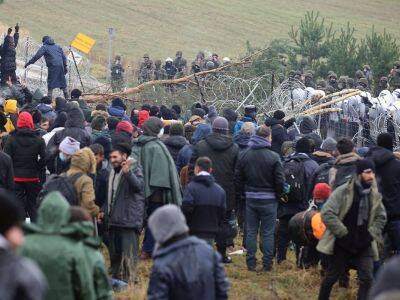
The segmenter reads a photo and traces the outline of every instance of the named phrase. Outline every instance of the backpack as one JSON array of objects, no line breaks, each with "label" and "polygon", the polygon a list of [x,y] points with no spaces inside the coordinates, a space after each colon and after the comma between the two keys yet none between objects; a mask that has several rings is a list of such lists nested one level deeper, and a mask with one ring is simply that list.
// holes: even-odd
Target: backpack
[{"label": "backpack", "polygon": [[315,175],[313,183],[314,185],[318,183],[324,183],[329,184],[329,172],[333,165],[332,163],[322,163],[316,171],[314,177]]},{"label": "backpack", "polygon": [[48,194],[56,191],[61,193],[65,198],[70,205],[75,206],[79,205],[78,200],[77,193],[74,187],[75,182],[84,174],[82,173],[77,173],[71,176],[67,176],[65,173],[60,175],[54,174],[50,176],[44,185],[38,196],[37,200],[38,206]]},{"label": "backpack", "polygon": [[335,167],[337,171],[336,172],[335,179],[333,183],[332,189],[335,189],[340,186],[344,184],[350,179],[352,178],[356,171],[355,163],[350,163],[346,164],[340,165],[335,166]]},{"label": "backpack", "polygon": [[305,171],[304,160],[306,159],[295,157],[289,157],[284,163],[284,173],[286,182],[290,187],[290,191],[288,195],[288,203],[301,203],[305,201],[307,197],[307,191],[305,179]]}]

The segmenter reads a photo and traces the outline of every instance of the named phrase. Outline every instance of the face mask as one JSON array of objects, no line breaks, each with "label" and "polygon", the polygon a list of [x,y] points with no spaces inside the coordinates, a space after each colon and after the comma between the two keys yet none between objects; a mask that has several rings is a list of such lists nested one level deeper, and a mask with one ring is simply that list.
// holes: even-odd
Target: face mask
[{"label": "face mask", "polygon": [[324,204],[324,202],[318,202],[320,203],[315,203],[315,205],[316,205],[318,210],[321,210]]},{"label": "face mask", "polygon": [[59,157],[62,162],[65,162],[69,159],[68,158],[63,152],[60,152],[59,155]]},{"label": "face mask", "polygon": [[164,128],[162,128],[157,136],[159,138],[161,138],[163,136],[164,132]]}]

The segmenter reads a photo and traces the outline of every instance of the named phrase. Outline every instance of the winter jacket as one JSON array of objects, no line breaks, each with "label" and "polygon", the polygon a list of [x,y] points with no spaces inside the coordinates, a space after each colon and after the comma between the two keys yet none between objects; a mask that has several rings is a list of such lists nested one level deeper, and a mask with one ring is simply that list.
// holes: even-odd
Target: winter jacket
[{"label": "winter jacket", "polygon": [[205,242],[192,236],[184,238],[166,246],[158,249],[153,255],[154,262],[150,277],[148,292],[148,300],[162,299],[177,300],[191,299],[192,300],[203,300],[228,299],[228,293],[229,283],[226,276],[220,255],[216,252]]},{"label": "winter jacket", "polygon": [[388,220],[400,220],[400,161],[396,159],[394,155],[391,151],[381,147],[372,147],[366,157],[374,161],[376,168],[377,181],[379,190],[382,195],[384,205],[388,216]]},{"label": "winter jacket", "polygon": [[396,255],[384,262],[386,263],[380,268],[374,283],[371,289],[369,299],[374,300],[379,300],[400,299],[400,282],[398,279],[400,275],[400,256]]},{"label": "winter jacket", "polygon": [[211,175],[199,175],[194,177],[185,190],[182,205],[182,209],[185,215],[190,232],[190,234],[194,235],[200,238],[211,239],[215,239],[216,236],[224,219],[226,208],[226,195],[224,190],[217,184]]},{"label": "winter jacket", "polygon": [[212,133],[195,145],[193,151],[190,163],[189,174],[192,174],[197,158],[205,156],[210,158],[213,164],[213,175],[216,181],[226,192],[227,210],[229,211],[235,208],[235,195],[234,174],[239,152],[239,147],[235,144],[234,144],[231,136],[216,133]]},{"label": "winter jacket", "polygon": [[74,186],[77,196],[79,205],[86,209],[92,216],[96,216],[99,212],[99,207],[95,203],[95,197],[94,184],[92,179],[89,174],[96,174],[96,162],[95,158],[93,154],[89,148],[84,148],[79,151],[72,156],[71,160],[70,169],[66,172],[67,176],[72,176],[78,173],[82,173],[82,175],[75,181]]},{"label": "winter jacket", "polygon": [[107,199],[103,206],[103,210],[105,213],[108,226],[113,227],[119,227],[135,229],[139,232],[142,230],[145,213],[145,209],[144,186],[142,169],[138,163],[134,162],[130,172],[126,174],[122,173],[117,189],[116,189],[114,197],[111,196],[112,183],[115,172],[113,168],[110,172],[107,184],[108,188]]},{"label": "winter jacket", "polygon": [[284,125],[284,121],[273,118],[267,118],[265,122],[265,125],[271,128],[271,149],[275,152],[282,156],[282,145],[284,142],[289,140],[289,136],[287,132],[287,129],[282,125]]},{"label": "winter jacket", "polygon": [[42,116],[47,118],[50,122],[52,122],[56,119],[57,115],[55,111],[53,110],[52,106],[44,103],[40,103],[37,107],[37,109],[41,112]]},{"label": "winter jacket", "polygon": [[45,296],[47,288],[47,282],[39,268],[35,263],[28,259],[15,255],[10,248],[8,242],[4,237],[0,235],[0,299],[5,300],[17,300],[21,299],[32,300],[42,300]]},{"label": "winter jacket", "polygon": [[14,174],[15,178],[39,178],[40,173],[45,166],[46,161],[45,158],[45,143],[43,139],[37,136],[33,130],[26,128],[20,128],[9,135],[3,151],[8,154],[13,162]]},{"label": "winter jacket", "polygon": [[[291,159],[295,158],[301,160],[304,165],[304,169],[305,175],[303,187],[306,189],[305,192],[306,198],[301,202],[289,202],[285,203],[281,201],[278,206],[278,218],[289,215],[293,215],[304,210],[308,208],[308,195],[310,195],[312,187],[310,186],[311,184],[312,177],[314,173],[318,167],[318,164],[313,160],[305,153],[295,153],[290,156]],[[282,167],[285,168],[285,163]]]},{"label": "winter jacket", "polygon": [[108,112],[110,116],[115,117],[121,120],[130,121],[130,118],[126,115],[125,111],[122,107],[116,106],[112,106],[108,108]]},{"label": "winter jacket", "polygon": [[[353,176],[348,182],[335,189],[328,200],[321,209],[321,216],[326,228],[325,232],[317,246],[317,250],[326,255],[332,255],[336,239],[345,237],[348,233],[348,230],[343,223],[345,217],[353,203],[356,176]],[[369,196],[369,206],[368,231],[374,240],[371,245],[376,258],[378,255],[376,242],[382,243],[382,232],[386,223],[386,213],[382,202],[382,198],[378,190],[376,182],[374,182]]]},{"label": "winter jacket", "polygon": [[[19,38],[19,33],[15,32],[13,37],[9,36],[5,36],[4,41],[0,48],[0,67],[1,73],[6,73],[15,72],[17,68],[16,61],[16,48],[18,44]],[[14,40],[14,46],[11,46],[10,42],[10,38]]]},{"label": "winter jacket", "polygon": [[93,222],[87,221],[82,222],[76,222],[66,225],[61,232],[64,236],[67,236],[83,244],[86,260],[88,264],[92,281],[94,286],[95,300],[112,300],[112,293],[106,268],[104,258],[100,251],[101,242],[99,238],[93,236],[94,228]]},{"label": "winter jacket", "polygon": [[103,207],[104,203],[106,203],[107,199],[107,185],[109,174],[111,170],[111,165],[108,160],[104,160],[101,164],[100,166],[96,166],[96,172],[95,185],[94,183],[95,189],[95,202],[98,207]]},{"label": "winter jacket", "polygon": [[48,89],[63,88],[67,87],[65,76],[67,69],[67,62],[66,57],[61,47],[54,43],[53,38],[47,37],[41,47],[33,57],[29,60],[28,65],[33,64],[43,56],[46,62],[48,69],[48,77],[47,81],[48,85]]},{"label": "winter jacket", "polygon": [[115,132],[111,134],[111,142],[112,146],[113,146],[120,143],[125,143],[130,145],[131,147],[132,145],[132,137],[129,133],[122,131],[120,132]]},{"label": "winter jacket", "polygon": [[165,203],[181,205],[182,197],[179,178],[175,164],[167,148],[157,137],[143,135],[138,138],[137,147],[133,147],[133,155],[140,163],[143,169],[144,181],[144,194],[146,199],[148,199],[156,192],[161,192],[163,201]]},{"label": "winter jacket", "polygon": [[362,159],[355,153],[351,152],[351,153],[344,154],[337,157],[335,162],[333,166],[329,172],[329,185],[334,189],[343,184],[350,179],[355,172],[356,169],[355,164],[357,160]]},{"label": "winter jacket", "polygon": [[239,132],[233,135],[233,142],[238,145],[240,154],[244,152],[248,147],[248,143],[250,139],[250,136],[247,134],[243,132],[239,131]]},{"label": "winter jacket", "polygon": [[170,135],[167,139],[163,141],[166,146],[172,157],[176,164],[179,151],[186,145],[188,144],[188,142],[185,137],[177,135]]},{"label": "winter jacket", "polygon": [[83,244],[61,234],[62,230],[68,224],[70,216],[70,206],[66,200],[57,192],[53,192],[46,197],[39,208],[37,223],[25,224],[27,234],[23,245],[20,250],[21,255],[31,259],[37,263],[47,279],[49,287],[46,299],[51,300],[55,299],[62,300],[87,299],[95,299],[93,283],[90,269]]},{"label": "winter jacket", "polygon": [[190,144],[186,144],[178,153],[176,163],[177,169],[179,174],[181,172],[182,168],[188,165],[193,152],[193,145]]},{"label": "winter jacket", "polygon": [[300,129],[301,137],[305,137],[310,139],[313,140],[315,148],[319,149],[322,143],[323,142],[321,137],[316,133],[313,131],[317,129],[317,125],[314,120],[310,117],[304,117],[300,124],[299,129]]},{"label": "winter jacket", "polygon": [[244,192],[247,199],[276,200],[283,191],[285,180],[282,164],[279,155],[271,150],[271,144],[264,138],[255,135],[250,138],[248,149],[244,151],[240,157],[236,166],[235,177],[236,194],[238,199]]},{"label": "winter jacket", "polygon": [[258,126],[256,120],[255,121],[252,117],[244,116],[241,120],[237,121],[235,125],[233,130],[233,134],[235,134],[240,131],[242,127],[245,122],[252,122],[255,126],[256,127]]},{"label": "winter jacket", "polygon": [[333,163],[335,160],[335,158],[330,154],[326,152],[320,150],[316,151],[309,157],[318,163],[318,165],[321,165],[325,163]]},{"label": "winter jacket", "polygon": [[0,150],[0,188],[9,191],[14,191],[14,177],[13,164],[10,156]]}]

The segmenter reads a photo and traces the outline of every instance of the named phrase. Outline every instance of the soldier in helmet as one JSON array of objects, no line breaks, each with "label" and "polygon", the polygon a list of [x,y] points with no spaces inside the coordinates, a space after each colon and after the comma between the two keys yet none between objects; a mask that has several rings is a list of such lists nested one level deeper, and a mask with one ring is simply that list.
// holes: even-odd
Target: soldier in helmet
[{"label": "soldier in helmet", "polygon": [[391,71],[390,73],[389,82],[390,90],[393,91],[397,89],[400,89],[400,61],[396,61],[398,62],[395,62],[394,67]]},{"label": "soldier in helmet", "polygon": [[309,71],[304,74],[304,84],[306,87],[310,87],[315,89],[316,87],[316,85],[313,78],[314,77],[312,72]]},{"label": "soldier in helmet", "polygon": [[173,63],[173,59],[169,57],[165,60],[165,65],[163,66],[164,72],[166,76],[167,79],[174,79],[176,75],[178,72],[178,70]]},{"label": "soldier in helmet", "polygon": [[154,69],[153,76],[154,80],[160,80],[164,79],[164,71],[162,67],[162,63],[160,59],[158,59],[154,61]]},{"label": "soldier in helmet", "polygon": [[360,78],[357,83],[357,89],[367,92],[369,92],[368,81],[366,78]]},{"label": "soldier in helmet", "polygon": [[347,85],[347,88],[352,89],[356,88],[355,87],[355,80],[353,78],[349,77],[348,77],[346,81]]},{"label": "soldier in helmet", "polygon": [[371,69],[369,65],[364,65],[363,72],[365,78],[367,79],[368,83],[368,88],[371,89],[371,87],[373,80],[373,74]]},{"label": "soldier in helmet", "polygon": [[388,82],[388,78],[386,76],[382,76],[379,81],[375,88],[374,92],[374,96],[377,97],[378,97],[380,93],[384,90],[388,90],[389,88]]},{"label": "soldier in helmet", "polygon": [[153,70],[154,70],[153,63],[148,54],[144,54],[143,59],[143,60],[140,65],[139,75],[139,79],[138,77],[140,83],[146,82],[152,80]]},{"label": "soldier in helmet", "polygon": [[187,63],[186,59],[184,59],[182,55],[182,51],[177,51],[176,54],[176,56],[173,62],[173,64],[177,70],[177,74],[176,77],[179,78],[185,76],[187,72]]},{"label": "soldier in helmet", "polygon": [[357,70],[355,73],[355,81],[357,82],[359,79],[364,77],[364,74],[362,70]]},{"label": "soldier in helmet", "polygon": [[213,61],[212,60],[208,60],[210,61],[207,61],[206,65],[206,69],[209,70],[215,69],[216,67]]},{"label": "soldier in helmet", "polygon": [[334,91],[335,92],[339,91],[337,80],[337,75],[333,72],[328,75],[328,83],[329,87],[333,89]]},{"label": "soldier in helmet", "polygon": [[347,88],[347,76],[340,76],[338,80],[338,88],[339,90],[343,90]]},{"label": "soldier in helmet", "polygon": [[319,80],[318,80],[316,84],[316,88],[319,90],[325,91],[327,87],[327,84],[325,80],[321,79]]},{"label": "soldier in helmet", "polygon": [[121,56],[117,55],[114,62],[111,67],[111,83],[112,91],[114,92],[121,91],[123,87],[124,83],[124,77],[123,79],[124,69],[121,63]]}]

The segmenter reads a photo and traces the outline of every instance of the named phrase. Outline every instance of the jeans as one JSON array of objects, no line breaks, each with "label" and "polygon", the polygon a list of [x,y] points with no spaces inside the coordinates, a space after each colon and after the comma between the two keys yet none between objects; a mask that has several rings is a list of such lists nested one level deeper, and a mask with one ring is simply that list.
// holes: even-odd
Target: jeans
[{"label": "jeans", "polygon": [[123,280],[127,282],[134,280],[135,272],[136,267],[138,259],[139,243],[139,236],[138,232],[134,229],[123,228],[117,227],[110,227],[109,230],[110,239],[109,240],[109,248],[111,268],[111,273],[113,278]]},{"label": "jeans", "polygon": [[279,263],[285,260],[286,260],[287,249],[289,245],[290,239],[289,231],[288,226],[290,219],[294,216],[292,215],[286,215],[279,219],[278,233],[277,248],[277,262]]},{"label": "jeans", "polygon": [[[155,243],[154,237],[153,236],[148,226],[146,226],[144,239],[143,242],[142,251],[150,255],[152,255],[154,249]],[[147,210],[147,218],[149,218],[154,211],[158,208],[164,205],[161,203],[149,201],[148,203]]]},{"label": "jeans", "polygon": [[389,221],[386,226],[386,231],[388,235],[389,241],[390,239],[391,249],[395,255],[400,254],[400,220],[392,220],[394,221]]},{"label": "jeans", "polygon": [[37,213],[37,197],[42,188],[41,183],[37,182],[15,182],[15,192],[17,200],[20,202],[21,212],[22,210],[23,215],[30,218],[32,223],[36,221]]},{"label": "jeans", "polygon": [[246,199],[246,239],[247,253],[246,260],[248,269],[254,269],[256,265],[257,237],[259,229],[262,242],[263,262],[264,269],[271,269],[274,252],[274,237],[278,204],[276,200]]},{"label": "jeans", "polygon": [[326,275],[322,281],[319,293],[318,300],[328,300],[333,286],[338,280],[341,275],[345,273],[350,261],[356,265],[359,287],[357,299],[363,300],[367,299],[369,290],[371,286],[373,278],[373,257],[371,247],[356,255],[354,255],[335,245],[334,254],[328,257],[329,263]]}]

